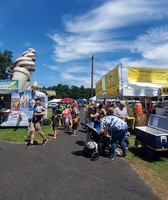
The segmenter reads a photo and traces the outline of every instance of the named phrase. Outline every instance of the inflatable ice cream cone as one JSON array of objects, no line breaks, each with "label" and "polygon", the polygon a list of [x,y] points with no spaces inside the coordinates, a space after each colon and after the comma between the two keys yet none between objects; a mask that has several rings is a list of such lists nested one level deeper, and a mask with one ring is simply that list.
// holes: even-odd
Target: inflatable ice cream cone
[{"label": "inflatable ice cream cone", "polygon": [[36,53],[35,49],[31,48],[28,49],[28,50],[22,53],[22,55],[15,60],[15,64],[14,73],[12,79],[13,80],[18,80],[19,84],[19,88],[18,86],[19,91],[23,90],[24,87],[27,81],[30,77],[31,74],[35,71],[35,67]]}]

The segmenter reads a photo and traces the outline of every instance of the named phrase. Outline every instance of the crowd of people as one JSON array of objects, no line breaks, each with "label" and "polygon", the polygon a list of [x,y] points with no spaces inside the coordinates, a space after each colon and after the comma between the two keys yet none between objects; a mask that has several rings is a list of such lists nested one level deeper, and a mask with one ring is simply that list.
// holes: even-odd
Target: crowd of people
[{"label": "crowd of people", "polygon": [[[72,131],[71,135],[74,136],[79,136],[77,135],[77,131],[79,120],[79,114],[78,103],[68,104],[61,105],[59,102],[57,106],[58,107],[53,108],[52,110],[52,114],[50,126],[52,127],[53,134],[52,135],[53,140],[54,139],[58,138],[57,137],[58,128],[61,128],[65,130],[66,131],[70,131],[70,127]],[[26,148],[27,149],[34,147],[34,134],[36,130],[42,138],[43,140],[42,144],[45,145],[49,139],[45,138],[45,134],[43,133],[41,125],[42,125],[43,118],[45,114],[45,108],[44,108],[40,99],[37,99],[36,101],[36,105],[34,109],[34,111],[33,118],[29,118],[28,121],[28,140]]]},{"label": "crowd of people", "polygon": [[[86,115],[85,123],[92,127],[94,127],[100,134],[108,134],[111,138],[111,149],[109,157],[113,161],[115,156],[116,148],[118,143],[120,144],[122,151],[122,156],[125,157],[127,156],[126,149],[127,149],[129,144],[128,135],[128,127],[127,123],[128,115],[125,102],[121,101],[117,104],[119,105],[111,104],[106,104],[108,105],[101,104],[97,105],[93,102],[90,103],[86,105],[85,110],[85,117]],[[89,142],[90,138],[90,134],[88,131],[86,139],[86,142]]]},{"label": "crowd of people", "polygon": [[[111,150],[109,156],[111,160],[114,160],[117,145],[120,144],[122,151],[122,156],[125,157],[127,156],[126,149],[128,148],[129,142],[127,134],[128,132],[127,118],[128,118],[127,110],[124,101],[119,101],[118,105],[110,104],[105,105],[101,104],[98,105],[94,102],[87,103],[83,105],[84,109],[85,117],[85,124],[90,126],[96,129],[100,135],[108,135],[111,139]],[[70,132],[72,136],[78,136],[77,132],[78,126],[80,120],[79,117],[80,111],[77,103],[67,104],[62,104],[58,103],[57,107],[52,109],[51,125],[53,133],[51,138],[56,139],[57,137],[57,132],[59,127],[65,130],[65,132]],[[40,100],[38,100],[37,105],[34,111],[33,119],[29,119],[28,132],[28,140],[27,149],[33,147],[34,137],[34,132],[37,131],[43,139],[43,144],[46,144],[47,140],[44,136],[45,134],[42,132],[41,125],[42,120],[45,113],[45,110]],[[86,143],[90,141],[90,134],[91,133],[87,132],[86,137]]]}]

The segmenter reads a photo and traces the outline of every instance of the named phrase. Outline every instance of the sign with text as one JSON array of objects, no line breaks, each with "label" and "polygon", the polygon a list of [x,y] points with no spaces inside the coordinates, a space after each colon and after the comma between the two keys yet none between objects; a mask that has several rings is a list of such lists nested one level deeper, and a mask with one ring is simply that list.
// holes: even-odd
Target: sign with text
[{"label": "sign with text", "polygon": [[102,79],[100,80],[96,83],[96,96],[99,97],[97,96],[102,96],[103,95],[102,84]]},{"label": "sign with text", "polygon": [[168,83],[168,70],[164,69],[160,69],[144,68],[134,68],[130,67],[129,69],[128,67],[128,81],[131,82],[137,82],[152,83],[156,83],[161,84]]},{"label": "sign with text", "polygon": [[18,80],[0,80],[0,92],[8,92],[16,90],[17,92],[18,88]]},{"label": "sign with text", "polygon": [[114,68],[109,72],[105,75],[106,92],[106,97],[113,97],[118,96],[119,92],[119,74],[118,70],[119,70],[118,66]]}]

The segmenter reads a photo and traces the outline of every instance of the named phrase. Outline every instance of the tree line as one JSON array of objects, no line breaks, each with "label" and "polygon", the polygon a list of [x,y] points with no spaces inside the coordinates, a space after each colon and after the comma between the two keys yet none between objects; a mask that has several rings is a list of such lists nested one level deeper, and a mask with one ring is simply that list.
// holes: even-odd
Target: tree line
[{"label": "tree line", "polygon": [[2,53],[0,50],[0,79],[5,79],[5,75],[6,67],[8,67],[10,65],[14,65],[13,61],[12,60],[13,55],[11,54],[14,54],[10,51],[6,50]]},{"label": "tree line", "polygon": [[[91,88],[86,88],[83,86],[77,87],[79,86],[71,86],[71,87],[67,85],[58,84],[58,85],[50,87],[43,87],[39,89],[43,91],[48,90],[52,90],[56,92],[56,98],[61,99],[67,97],[69,97],[75,99],[80,99],[78,98],[86,99],[88,100],[91,96]],[[94,92],[95,94],[95,91]]]},{"label": "tree line", "polygon": [[[91,96],[91,88],[86,88],[83,86],[77,87],[79,86],[71,86],[71,87],[67,85],[58,84],[58,85],[50,87],[43,87],[39,89],[44,90],[54,90],[56,93],[56,98],[61,98],[59,99],[66,97],[70,97],[74,99],[76,99],[83,98],[88,100]],[[7,66],[12,65],[14,66],[14,62],[12,61],[13,53],[10,51],[6,50],[3,52],[0,51],[0,79],[5,79],[5,71]],[[95,95],[95,90],[94,93]]]}]

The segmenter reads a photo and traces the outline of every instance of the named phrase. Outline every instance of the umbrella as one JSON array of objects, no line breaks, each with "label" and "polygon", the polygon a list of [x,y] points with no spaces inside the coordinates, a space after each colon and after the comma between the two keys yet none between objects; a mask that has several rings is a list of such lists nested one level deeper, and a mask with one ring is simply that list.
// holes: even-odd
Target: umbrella
[{"label": "umbrella", "polygon": [[85,99],[77,99],[75,100],[79,103],[86,103],[88,101]]},{"label": "umbrella", "polygon": [[76,100],[68,97],[61,99],[61,102],[67,102],[76,103]]}]

